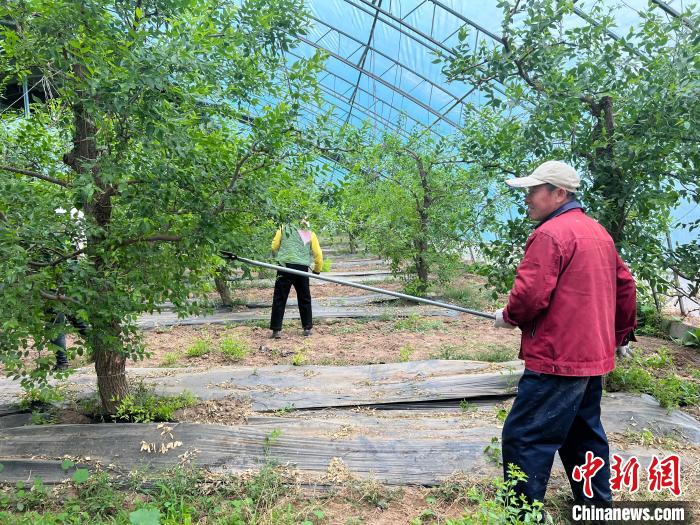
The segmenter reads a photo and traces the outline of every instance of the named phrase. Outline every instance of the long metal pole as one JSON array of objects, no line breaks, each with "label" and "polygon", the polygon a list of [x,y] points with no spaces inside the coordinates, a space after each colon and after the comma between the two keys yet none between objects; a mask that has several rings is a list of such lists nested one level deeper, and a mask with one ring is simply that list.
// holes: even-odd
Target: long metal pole
[{"label": "long metal pole", "polygon": [[302,271],[258,261],[241,257],[229,252],[222,251],[221,254],[225,257],[231,260],[238,261],[251,265],[279,271],[286,273],[312,278],[337,284],[349,286],[365,290],[388,295],[412,301],[426,304],[473,315],[493,320],[495,315],[488,313],[477,311],[446,303],[435,301],[375,287],[340,279]]}]

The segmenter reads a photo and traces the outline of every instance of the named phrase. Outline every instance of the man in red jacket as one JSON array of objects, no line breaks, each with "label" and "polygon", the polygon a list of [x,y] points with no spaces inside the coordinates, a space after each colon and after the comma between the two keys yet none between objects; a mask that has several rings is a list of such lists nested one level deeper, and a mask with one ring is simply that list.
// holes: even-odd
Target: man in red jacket
[{"label": "man in red jacket", "polygon": [[[576,171],[562,162],[546,161],[529,176],[505,181],[510,187],[529,189],[525,199],[529,217],[538,224],[526,243],[524,256],[517,270],[515,281],[505,308],[496,312],[496,326],[500,328],[520,328],[522,332],[520,354],[525,363],[525,370],[518,386],[518,394],[504,425],[502,436],[502,451],[505,475],[509,464],[517,464],[528,477],[527,482],[518,484],[516,490],[530,501],[543,501],[555,454],[559,452],[575,498],[580,501],[611,502],[608,441],[599,417],[603,375],[614,369],[616,347],[623,354],[636,326],[636,289],[634,279],[617,253],[613,240],[603,227],[585,214],[574,193],[581,183]],[[583,481],[576,481],[572,475],[575,467],[585,465],[588,450],[605,462],[592,479],[592,495],[585,495]]]}]

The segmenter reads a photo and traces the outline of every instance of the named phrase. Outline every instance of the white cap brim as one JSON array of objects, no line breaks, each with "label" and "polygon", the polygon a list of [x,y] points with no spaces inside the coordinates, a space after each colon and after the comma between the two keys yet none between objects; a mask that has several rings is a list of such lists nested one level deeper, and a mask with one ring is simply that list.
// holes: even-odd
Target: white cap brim
[{"label": "white cap brim", "polygon": [[523,177],[506,180],[505,183],[511,187],[518,188],[522,188],[536,186],[546,184],[546,182],[532,176]]}]

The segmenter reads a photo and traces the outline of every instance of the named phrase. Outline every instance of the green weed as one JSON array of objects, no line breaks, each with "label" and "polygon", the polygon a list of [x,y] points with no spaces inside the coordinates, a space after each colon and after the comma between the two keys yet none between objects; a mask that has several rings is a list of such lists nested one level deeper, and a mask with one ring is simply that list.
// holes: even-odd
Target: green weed
[{"label": "green weed", "polygon": [[219,352],[230,360],[233,361],[239,361],[245,359],[250,350],[248,346],[245,342],[233,337],[227,337],[222,339],[219,345]]},{"label": "green weed", "polygon": [[421,318],[421,316],[416,313],[412,313],[406,318],[397,320],[394,324],[394,331],[400,331],[423,332],[434,330],[439,330],[444,327],[443,322],[439,320],[430,320]]},{"label": "green weed", "polygon": [[142,383],[138,383],[119,403],[115,416],[116,420],[128,421],[138,423],[146,423],[156,421],[171,421],[176,410],[194,405],[198,399],[190,392],[184,392],[175,396],[160,396],[156,394]]},{"label": "green weed", "polygon": [[402,362],[407,362],[409,361],[411,356],[415,351],[415,350],[412,346],[407,344],[407,345],[402,346],[399,351],[399,361]]},{"label": "green weed", "polygon": [[208,340],[198,339],[192,345],[187,348],[186,352],[186,356],[191,358],[204,356],[210,352],[210,344]]},{"label": "green weed", "polygon": [[166,352],[162,357],[160,365],[163,367],[171,367],[177,363],[181,355],[177,352]]}]

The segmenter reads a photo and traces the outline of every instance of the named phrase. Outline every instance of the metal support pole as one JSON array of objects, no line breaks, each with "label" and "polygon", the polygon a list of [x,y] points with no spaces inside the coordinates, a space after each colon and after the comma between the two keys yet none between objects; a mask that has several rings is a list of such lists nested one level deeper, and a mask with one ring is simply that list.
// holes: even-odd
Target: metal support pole
[{"label": "metal support pole", "polygon": [[25,118],[30,118],[29,98],[28,79],[25,77],[23,81],[23,96],[24,104]]},{"label": "metal support pole", "polygon": [[249,259],[241,257],[229,252],[223,251],[219,253],[226,258],[235,261],[239,261],[251,265],[283,272],[287,273],[316,279],[337,284],[349,286],[377,293],[389,295],[407,300],[426,304],[494,320],[496,315],[488,313],[473,310],[450,304],[409,295],[340,279],[311,273]]}]

